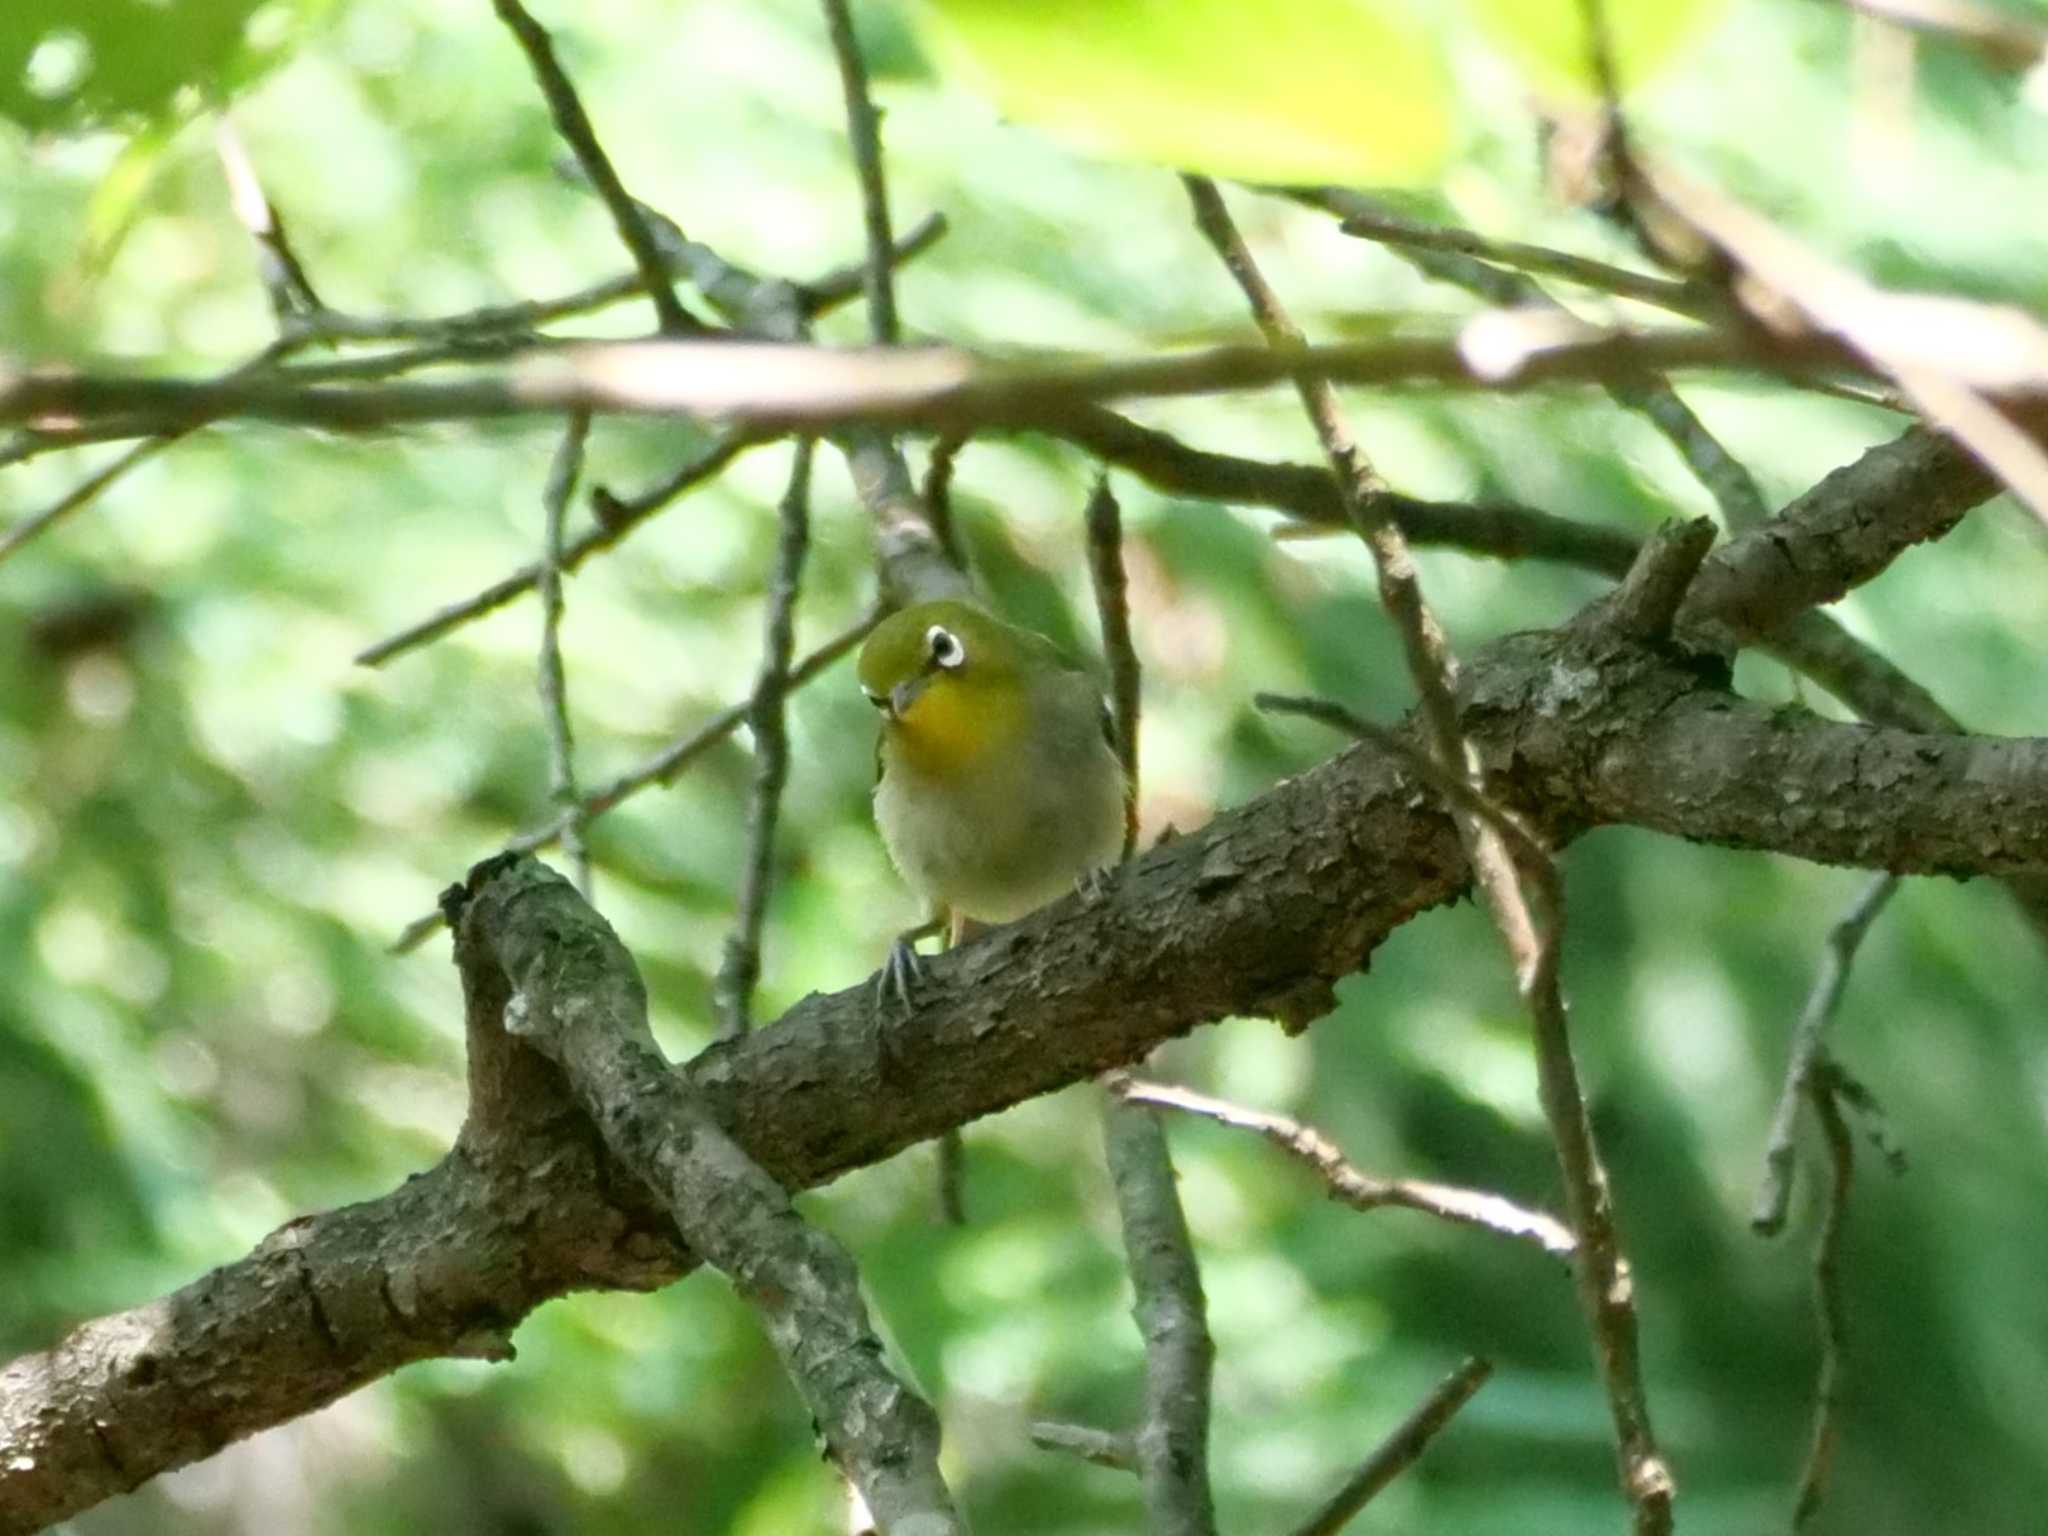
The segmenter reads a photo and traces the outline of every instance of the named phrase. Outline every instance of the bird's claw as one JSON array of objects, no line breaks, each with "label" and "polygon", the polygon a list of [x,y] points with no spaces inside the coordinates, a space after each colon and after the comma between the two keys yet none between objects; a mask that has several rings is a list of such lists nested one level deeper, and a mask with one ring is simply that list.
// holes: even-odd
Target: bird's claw
[{"label": "bird's claw", "polygon": [[914,1010],[914,993],[927,977],[925,964],[908,935],[901,935],[892,942],[885,963],[877,973],[874,984],[874,997],[877,1008],[906,1015]]},{"label": "bird's claw", "polygon": [[1093,906],[1107,898],[1115,888],[1119,879],[1119,865],[1101,865],[1087,870],[1077,879],[1075,889],[1083,906]]}]

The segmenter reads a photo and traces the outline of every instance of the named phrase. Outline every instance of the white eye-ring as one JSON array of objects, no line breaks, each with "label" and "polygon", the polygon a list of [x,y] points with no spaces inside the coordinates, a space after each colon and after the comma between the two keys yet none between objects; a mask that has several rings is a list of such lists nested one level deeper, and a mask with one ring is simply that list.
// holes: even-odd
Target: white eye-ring
[{"label": "white eye-ring", "polygon": [[940,667],[950,670],[957,669],[964,664],[966,658],[965,649],[956,635],[943,626],[933,625],[928,629],[926,638],[932,660]]}]

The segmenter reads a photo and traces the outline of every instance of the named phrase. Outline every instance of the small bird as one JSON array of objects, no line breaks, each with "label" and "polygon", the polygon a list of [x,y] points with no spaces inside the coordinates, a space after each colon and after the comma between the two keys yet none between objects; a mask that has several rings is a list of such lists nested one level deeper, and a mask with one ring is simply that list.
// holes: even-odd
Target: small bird
[{"label": "small bird", "polygon": [[962,601],[937,601],[908,606],[883,622],[866,641],[857,667],[862,690],[883,716],[877,748],[876,822],[893,861],[907,883],[932,905],[931,921],[898,937],[879,984],[907,1005],[918,967],[913,941],[943,927],[957,943],[967,924],[1009,922],[1058,897],[1117,861],[1133,811],[1120,763],[1110,745],[1107,713],[1095,682],[1043,638]]}]

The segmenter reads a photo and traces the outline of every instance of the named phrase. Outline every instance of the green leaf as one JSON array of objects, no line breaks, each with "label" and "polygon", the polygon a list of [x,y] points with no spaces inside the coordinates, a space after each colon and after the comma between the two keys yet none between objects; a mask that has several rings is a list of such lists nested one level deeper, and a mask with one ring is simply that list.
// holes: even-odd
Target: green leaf
[{"label": "green leaf", "polygon": [[1097,152],[1242,179],[1291,182],[1415,183],[1432,177],[1447,154],[1450,95],[1445,73],[1429,37],[1404,11],[1382,0],[1109,0],[927,0],[942,56],[970,71],[1006,113]]},{"label": "green leaf", "polygon": [[[1596,88],[1587,30],[1585,0],[1474,0],[1486,33],[1516,59],[1541,88],[1579,99],[1591,98]],[[1723,0],[1631,0],[1604,5],[1603,10],[1618,85],[1624,92],[1644,81],[1669,62],[1680,46],[1702,32],[1723,9]]]},{"label": "green leaf", "polygon": [[218,102],[284,58],[333,0],[179,0],[174,5],[141,0],[8,0],[0,6],[0,114],[34,131],[65,130],[100,124],[166,120],[197,100]]}]

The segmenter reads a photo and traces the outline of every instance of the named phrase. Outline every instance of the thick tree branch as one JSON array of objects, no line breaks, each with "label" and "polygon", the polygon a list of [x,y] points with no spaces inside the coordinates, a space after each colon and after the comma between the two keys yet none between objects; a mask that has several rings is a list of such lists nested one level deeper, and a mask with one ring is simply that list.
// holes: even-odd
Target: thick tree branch
[{"label": "thick tree branch", "polygon": [[1765,637],[1802,610],[1830,603],[1881,573],[1906,548],[1945,535],[1967,512],[1997,492],[1997,481],[1954,441],[1923,428],[1914,428],[1830,473],[1764,525],[1725,545],[1703,565],[1680,614],[1681,626],[1710,614],[1746,637]]},{"label": "thick tree branch", "polygon": [[[1467,873],[1451,822],[1414,796],[1412,775],[1377,749],[1351,749],[1129,865],[1109,897],[1091,906],[1068,900],[959,950],[932,957],[915,1016],[879,1030],[866,984],[804,1001],[771,1026],[705,1052],[682,1071],[754,1159],[787,1188],[807,1187],[1040,1093],[1137,1061],[1164,1040],[1225,1016],[1267,1014],[1306,1023],[1332,1007],[1335,989],[1397,925],[1461,892]],[[578,1286],[658,1286],[686,1267],[671,1226],[601,1158],[565,1096],[505,1086],[472,1032],[472,1126],[449,1160],[382,1199],[294,1222],[250,1255],[159,1301],[86,1324],[65,1341],[0,1372],[0,1532],[32,1530],[427,1356],[492,1349],[530,1308]],[[1675,834],[1911,873],[2048,867],[2048,741],[1961,739],[1833,723],[1739,701],[1663,649],[1554,633],[1510,636],[1467,662],[1462,720],[1489,770],[1488,787],[1561,841],[1598,821],[1634,816]],[[493,1102],[546,1108],[509,1152],[484,1134]]]},{"label": "thick tree branch", "polygon": [[961,1530],[938,1470],[939,1426],[933,1410],[890,1373],[869,1319],[852,1259],[838,1242],[800,1217],[784,1188],[734,1141],[699,1092],[661,1056],[648,1027],[645,990],[630,956],[611,929],[558,875],[510,854],[476,867],[468,884],[445,897],[467,992],[503,999],[501,1026],[561,1068],[570,1091],[618,1164],[660,1197],[690,1247],[721,1270],[756,1310],[834,1457],[890,1536],[948,1536]]}]

